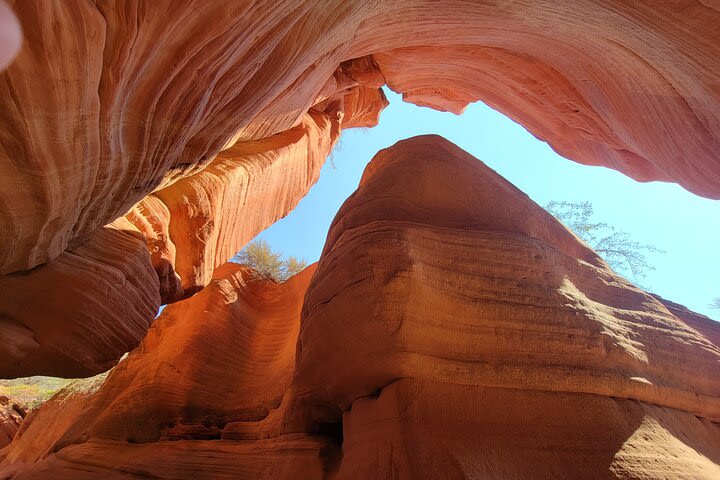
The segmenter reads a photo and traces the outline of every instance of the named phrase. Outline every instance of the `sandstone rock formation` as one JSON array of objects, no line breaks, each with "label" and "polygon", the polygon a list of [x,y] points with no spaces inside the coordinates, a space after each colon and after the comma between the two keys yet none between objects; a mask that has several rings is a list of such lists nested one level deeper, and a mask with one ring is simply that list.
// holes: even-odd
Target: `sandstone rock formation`
[{"label": "sandstone rock formation", "polygon": [[212,283],[192,298],[167,307],[140,346],[104,378],[73,386],[47,402],[30,421],[25,423],[10,448],[1,453],[5,458],[0,477],[27,478],[130,478],[143,475],[158,478],[323,478],[324,459],[338,457],[338,446],[319,435],[285,434],[283,425],[289,399],[286,395],[292,381],[303,297],[315,269],[313,265],[283,284],[258,279],[251,270],[233,263],[219,267]]},{"label": "sandstone rock formation", "polygon": [[320,170],[339,135],[340,121],[324,113],[312,110],[300,125],[280,134],[258,141],[238,143],[218,155],[211,165],[198,174],[180,180],[171,186],[148,196],[131,210],[126,217],[141,230],[149,240],[152,262],[160,278],[163,303],[175,301],[194,293],[208,283],[213,274],[214,268],[224,263],[258,233],[291,211],[319,177]]},{"label": "sandstone rock formation", "polygon": [[67,391],[44,405],[1,454],[0,478],[26,479],[57,478],[304,478],[355,479],[380,478],[717,478],[720,470],[720,328],[715,323],[676,304],[646,294],[612,272],[600,258],[525,195],[474,158],[440,137],[426,136],[405,140],[377,154],[366,170],[358,190],[344,203],[332,224],[320,262],[283,284],[258,280],[245,267],[229,264],[218,269],[210,285],[191,298],[167,307],[140,346],[113,370],[101,386]]},{"label": "sandstone rock formation", "polygon": [[[36,289],[45,289],[45,275],[31,269],[57,261],[66,269],[75,246],[124,216],[146,237],[163,302],[175,301],[195,293],[229,257],[257,232],[289,212],[316,179],[318,169],[343,128],[374,125],[385,101],[377,88],[386,83],[413,103],[456,112],[478,98],[509,115],[568,158],[585,164],[610,166],[637,179],[675,181],[697,194],[720,199],[720,91],[716,85],[720,70],[720,8],[707,1],[683,0],[672,2],[578,1],[567,4],[521,0],[478,3],[456,0],[439,3],[419,0],[356,2],[337,0],[271,2],[224,0],[155,1],[11,0],[12,15],[0,2],[0,27],[7,40],[0,52],[0,68],[11,59],[21,33],[13,19],[18,18],[24,34],[21,52],[0,77],[0,275],[23,273]],[[57,373],[95,372],[113,355],[138,342],[136,327],[97,325],[97,331],[124,330],[105,358],[92,358]],[[53,316],[56,356],[79,356],[62,348],[73,340],[60,338],[82,321],[68,309]],[[36,358],[15,375],[50,373],[47,360]],[[80,306],[85,294],[67,291],[65,303]],[[10,344],[27,336],[13,330],[0,339]],[[15,294],[11,289],[0,298],[0,313]],[[91,334],[83,351],[105,342]],[[151,315],[132,324],[150,324]],[[131,309],[144,312],[147,305],[136,304]]]},{"label": "sandstone rock formation", "polygon": [[[365,171],[358,190],[341,207],[330,230],[315,280],[308,293],[300,343],[304,353],[298,367],[302,374],[305,360],[318,378],[338,375],[337,390],[323,386],[323,392],[344,411],[354,399],[375,390],[358,391],[357,379],[382,374],[369,383],[375,388],[403,376],[423,376],[423,365],[441,354],[453,377],[497,387],[568,391],[631,398],[687,411],[720,421],[719,330],[713,321],[690,323],[672,314],[662,303],[614,274],[596,254],[524,194],[467,153],[437,135],[408,139],[378,153]],[[335,356],[350,342],[363,337],[376,339],[362,343],[364,364],[346,360],[351,372],[338,367],[345,363]],[[496,341],[504,328],[519,333]],[[310,329],[336,332],[322,339]],[[339,386],[343,379],[353,383],[347,391]],[[466,365],[465,353],[480,365]],[[431,369],[436,379],[444,378],[442,372]],[[478,326],[468,325],[467,317],[473,318]],[[457,355],[457,366],[447,352]],[[466,303],[454,298],[462,293]],[[354,318],[379,319],[356,322]],[[408,343],[418,348],[407,350]]]},{"label": "sandstone rock formation", "polygon": [[340,0],[273,2],[228,0],[172,2],[112,1],[95,4],[79,0],[27,0],[10,2],[25,30],[23,50],[2,76],[0,99],[3,113],[0,214],[0,244],[13,246],[0,251],[0,273],[27,269],[58,256],[72,239],[114,221],[148,194],[204,169],[218,153],[239,141],[263,139],[298,125],[310,107],[336,88],[339,63],[372,55],[383,77],[411,101],[456,112],[475,99],[486,99],[573,160],[616,168],[640,180],[672,180],[701,195],[720,198],[719,162],[720,102],[716,79],[720,71],[719,11],[711,4],[689,0],[670,2],[578,1],[570,5],[525,1],[481,3],[452,0],[439,4],[420,1],[347,2]]},{"label": "sandstone rock formation", "polygon": [[342,478],[715,478],[720,472],[720,398],[720,327],[707,318],[664,304],[615,275],[592,251],[526,196],[474,158],[438,136],[425,136],[403,141],[377,154],[365,171],[359,188],[338,211],[306,299],[298,348],[296,411],[308,406],[315,418],[344,423]]},{"label": "sandstone rock formation", "polygon": [[87,376],[104,371],[113,366],[122,355],[136,346],[145,335],[160,306],[159,286],[157,276],[151,265],[145,240],[126,219],[120,219],[111,225],[97,230],[76,240],[73,246],[57,258],[28,272],[20,272],[0,277],[0,336],[0,378],[22,377],[40,374],[72,377]]},{"label": "sandstone rock formation", "polygon": [[26,412],[23,407],[19,405],[10,398],[0,394],[0,449],[4,447],[10,443],[14,437],[19,427],[26,415]]},{"label": "sandstone rock formation", "polygon": [[[32,270],[0,276],[3,294],[0,298],[0,378],[34,375],[87,376],[107,370],[126,352],[134,348],[145,335],[160,305],[179,300],[196,292],[209,282],[216,267],[224,263],[261,231],[290,212],[318,179],[321,168],[344,127],[374,126],[387,101],[379,88],[382,81],[370,73],[360,74],[367,66],[360,61],[340,65],[327,94],[303,119],[299,125],[279,134],[256,141],[239,142],[219,154],[206,168],[148,196],[112,224],[72,241],[72,246],[58,257]],[[359,83],[348,75],[354,75],[366,83]]]}]

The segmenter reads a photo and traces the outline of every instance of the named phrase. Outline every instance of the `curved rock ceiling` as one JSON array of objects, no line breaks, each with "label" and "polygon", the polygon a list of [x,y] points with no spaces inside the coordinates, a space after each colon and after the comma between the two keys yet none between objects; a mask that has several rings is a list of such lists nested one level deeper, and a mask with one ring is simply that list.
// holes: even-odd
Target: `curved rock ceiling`
[{"label": "curved rock ceiling", "polygon": [[31,268],[58,256],[72,239],[113,221],[146,196],[207,168],[219,152],[238,142],[267,138],[300,124],[308,109],[353,81],[363,83],[365,72],[337,73],[340,62],[372,55],[367,63],[410,102],[458,112],[469,102],[482,99],[515,119],[562,154],[578,162],[615,168],[637,179],[675,181],[697,194],[720,198],[720,92],[717,79],[720,72],[720,14],[714,2],[684,1],[665,2],[581,1],[559,7],[555,2],[389,1],[362,2],[332,1],[238,2],[234,0],[145,1],[135,0],[105,2],[25,0],[10,2],[25,30],[24,48],[2,77],[0,104],[2,108],[0,232],[3,249],[0,264],[4,273]]}]

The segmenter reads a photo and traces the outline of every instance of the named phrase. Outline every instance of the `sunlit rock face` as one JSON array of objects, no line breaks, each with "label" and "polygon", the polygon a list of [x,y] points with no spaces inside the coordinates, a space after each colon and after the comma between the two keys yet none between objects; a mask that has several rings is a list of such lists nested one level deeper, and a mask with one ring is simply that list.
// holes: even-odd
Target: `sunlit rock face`
[{"label": "sunlit rock face", "polygon": [[14,437],[22,422],[26,415],[25,409],[10,398],[0,394],[0,449],[4,447],[10,443]]},{"label": "sunlit rock face", "polygon": [[220,267],[210,285],[190,299],[167,306],[139,347],[108,374],[107,379],[73,386],[53,397],[25,425],[5,451],[0,477],[72,479],[85,478],[133,478],[144,475],[153,478],[214,479],[259,478],[323,478],[324,470],[340,455],[336,440],[323,435],[287,434],[284,426],[293,374],[303,298],[314,271],[314,265],[282,284],[258,278],[253,271],[233,263]]},{"label": "sunlit rock face", "polygon": [[[708,319],[676,317],[662,302],[617,276],[592,250],[532,200],[478,160],[441,137],[431,135],[411,138],[379,152],[367,167],[357,191],[344,203],[332,224],[313,284],[306,298],[299,367],[302,376],[306,361],[318,379],[337,374],[336,388],[324,386],[321,393],[345,411],[352,400],[400,377],[429,377],[433,379],[472,382],[484,386],[575,392],[633,399],[683,410],[720,421],[719,326]],[[344,350],[352,356],[345,361],[334,356]],[[346,345],[356,343],[362,351],[353,353]],[[363,363],[354,362],[355,355],[367,358]]]},{"label": "sunlit rock face", "polygon": [[378,153],[366,169],[357,191],[343,204],[330,229],[325,248],[306,297],[298,348],[295,410],[328,423],[344,422],[343,460],[337,478],[716,478],[720,471],[720,405],[720,328],[712,320],[665,305],[613,273],[591,250],[530,199],[476,159],[440,137],[427,136],[408,139]]},{"label": "sunlit rock face", "polygon": [[[644,293],[610,271],[602,260],[524,195],[467,154],[437,137],[420,137],[380,152],[334,222],[318,270],[309,269],[282,286],[257,280],[244,267],[221,266],[254,235],[291,211],[312,185],[343,128],[373,126],[387,102],[379,88],[385,84],[418,105],[460,113],[469,102],[481,100],[507,114],[563,155],[582,164],[610,166],[640,181],[671,180],[700,195],[720,199],[720,10],[709,2],[536,1],[265,1],[19,0],[0,4],[0,95],[0,378],[34,375],[89,376],[110,369],[125,352],[134,350],[110,375],[68,389],[21,423],[19,411],[0,408],[0,443],[15,439],[2,453],[2,477],[25,478],[329,478],[513,478],[717,478],[720,447],[720,333],[717,325],[675,304]],[[153,324],[159,304],[174,302],[163,315]]]},{"label": "sunlit rock face", "polygon": [[357,191],[344,203],[331,226],[320,262],[282,284],[259,279],[246,267],[230,264],[220,267],[209,285],[191,298],[167,307],[137,349],[111,371],[101,387],[68,390],[42,406],[1,454],[0,474],[16,479],[71,478],[257,478],[362,479],[375,478],[542,478],[675,478],[716,479],[720,471],[720,325],[675,304],[646,294],[612,272],[596,254],[521,192],[475,158],[438,136],[424,136],[408,139],[378,153],[366,169]]},{"label": "sunlit rock face", "polygon": [[220,153],[213,163],[201,172],[148,196],[133,209],[127,218],[146,233],[153,256],[153,264],[161,280],[164,303],[169,303],[194,293],[208,283],[215,267],[225,262],[260,231],[288,213],[316,181],[326,157],[329,153],[339,130],[338,121],[318,112],[307,116],[301,125],[280,134],[259,141],[239,143]]},{"label": "sunlit rock face", "polygon": [[[212,277],[214,269],[228,260],[258,233],[289,213],[319,178],[320,170],[337,139],[342,125],[357,120],[351,114],[345,118],[342,110],[333,111],[332,115],[311,109],[300,124],[282,133],[257,141],[240,142],[222,152],[202,172],[183,179],[147,197],[134,207],[126,217],[147,236],[153,264],[160,280],[163,303],[169,303],[191,295],[207,284]],[[377,122],[377,115],[387,102],[376,87],[371,105]],[[370,125],[360,118],[360,125]]]}]

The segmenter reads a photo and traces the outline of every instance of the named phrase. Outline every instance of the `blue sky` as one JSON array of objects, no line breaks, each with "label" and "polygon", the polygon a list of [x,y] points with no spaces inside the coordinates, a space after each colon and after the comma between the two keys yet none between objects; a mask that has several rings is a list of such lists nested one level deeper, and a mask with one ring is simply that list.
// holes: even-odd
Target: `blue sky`
[{"label": "blue sky", "polygon": [[381,114],[379,126],[371,129],[351,129],[343,132],[340,142],[322,171],[319,181],[293,212],[260,234],[273,248],[286,254],[304,258],[310,263],[317,261],[332,219],[344,200],[356,189],[364,168],[376,152],[405,138],[430,132],[442,135],[487,164],[526,193],[541,206],[553,200],[589,201],[593,204],[596,219],[628,232],[637,241],[654,245],[667,253],[647,255],[654,268],[642,282],[646,289],[716,319],[720,317],[720,311],[708,309],[709,302],[720,295],[720,255],[717,250],[720,233],[720,202],[698,197],[676,185],[658,182],[638,183],[608,168],[583,166],[559,156],[546,144],[538,140],[517,123],[479,102],[469,106],[463,115],[458,116],[408,104],[398,95],[386,90],[391,105]]}]

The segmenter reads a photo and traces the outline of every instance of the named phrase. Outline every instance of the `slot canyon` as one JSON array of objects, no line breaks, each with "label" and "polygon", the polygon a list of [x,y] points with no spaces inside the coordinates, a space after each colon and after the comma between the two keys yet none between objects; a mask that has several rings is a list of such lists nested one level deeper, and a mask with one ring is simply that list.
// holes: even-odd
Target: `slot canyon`
[{"label": "slot canyon", "polygon": [[401,94],[406,103],[457,114],[478,100],[510,117],[569,161],[613,169],[639,182],[673,182],[697,196],[720,200],[720,2],[713,0],[622,1],[432,0],[0,0],[0,235],[0,379],[47,376],[75,379],[31,409],[0,391],[0,479],[611,479],[720,479],[720,323],[643,289],[616,273],[592,248],[515,186],[472,155],[439,135],[416,135],[377,152],[332,222],[319,260],[282,283],[260,277],[250,267],[228,261],[262,231],[290,213],[309,192],[345,129],[375,127],[388,103],[383,87]]}]

